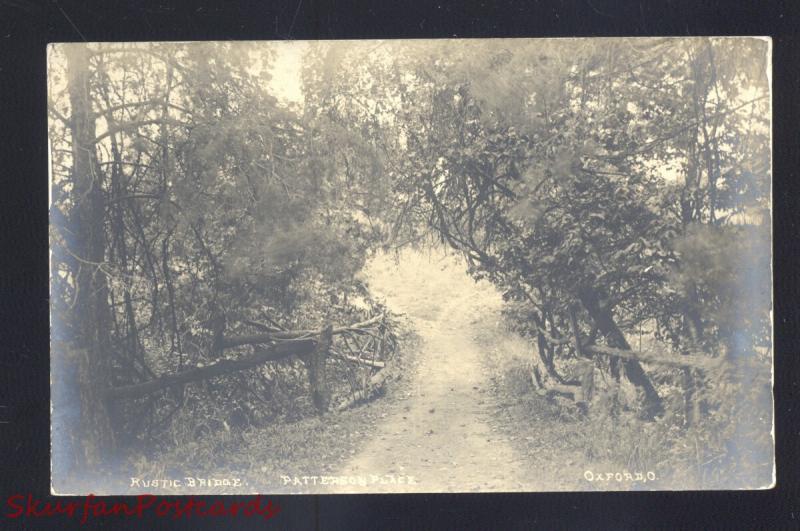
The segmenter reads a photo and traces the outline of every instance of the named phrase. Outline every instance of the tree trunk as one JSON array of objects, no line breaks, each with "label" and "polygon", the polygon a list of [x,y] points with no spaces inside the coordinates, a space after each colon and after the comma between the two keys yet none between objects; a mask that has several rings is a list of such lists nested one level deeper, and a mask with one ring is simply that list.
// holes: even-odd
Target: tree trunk
[{"label": "tree trunk", "polygon": [[71,213],[76,231],[74,254],[79,258],[75,279],[77,294],[75,306],[70,315],[77,333],[75,341],[81,354],[78,358],[83,452],[83,460],[89,465],[101,462],[114,450],[114,432],[106,401],[98,391],[99,387],[108,385],[111,375],[109,359],[110,345],[109,329],[110,321],[107,280],[102,266],[105,259],[104,204],[102,192],[102,175],[95,153],[95,123],[92,113],[89,91],[89,73],[88,50],[83,44],[65,46],[67,61],[68,88],[71,111],[70,127],[72,132],[73,196],[77,199]]},{"label": "tree trunk", "polygon": [[[610,311],[600,305],[597,294],[593,290],[583,289],[579,295],[581,302],[599,330],[604,336],[609,346],[625,350],[631,349],[624,335],[616,324]],[[621,364],[625,375],[632,384],[644,391],[644,409],[643,413],[646,418],[651,419],[663,412],[663,404],[655,388],[638,361],[629,359],[612,359],[612,372],[618,372]]]}]

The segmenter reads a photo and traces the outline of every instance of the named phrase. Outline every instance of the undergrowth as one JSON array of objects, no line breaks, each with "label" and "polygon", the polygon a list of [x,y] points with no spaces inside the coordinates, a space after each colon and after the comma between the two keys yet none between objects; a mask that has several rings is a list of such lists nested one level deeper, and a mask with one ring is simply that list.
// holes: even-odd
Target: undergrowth
[{"label": "undergrowth", "polygon": [[[613,405],[625,399],[608,389],[600,389],[590,405],[588,413],[578,408],[569,397],[543,396],[535,392],[531,376],[530,356],[534,355],[534,347],[509,331],[503,319],[499,319],[478,332],[478,339],[486,348],[486,365],[491,375],[493,394],[506,421],[501,424],[519,452],[540,460],[577,460],[576,466],[595,475],[594,481],[583,480],[579,487],[588,490],[630,490],[673,489],[692,490],[746,488],[766,488],[772,481],[772,451],[770,405],[771,398],[768,376],[759,372],[761,365],[757,363],[739,372],[752,375],[747,380],[728,374],[707,382],[697,396],[704,404],[701,419],[689,426],[685,421],[681,390],[670,383],[670,375],[655,370],[659,393],[665,401],[666,413],[652,421],[641,420],[633,410]],[[623,481],[597,481],[596,474],[623,473]],[[646,481],[625,481],[625,471],[635,477],[638,471]],[[563,476],[561,480],[567,484],[576,478]]]},{"label": "undergrowth", "polygon": [[[414,370],[414,355],[419,340],[415,333],[403,324],[398,332],[401,349],[392,360],[391,373],[380,394],[372,400],[340,412],[331,412],[321,415],[311,413],[300,417],[282,417],[260,426],[251,425],[241,429],[223,426],[200,437],[193,437],[188,430],[175,436],[156,457],[150,454],[135,454],[128,459],[130,476],[145,478],[181,478],[185,477],[238,478],[242,479],[242,488],[234,489],[219,488],[197,489],[194,493],[282,492],[282,476],[323,475],[333,474],[368,441],[375,426],[393,405],[392,398],[402,391],[408,383]],[[301,491],[295,486],[286,491],[296,493]],[[185,489],[175,489],[176,493],[186,493]]]}]

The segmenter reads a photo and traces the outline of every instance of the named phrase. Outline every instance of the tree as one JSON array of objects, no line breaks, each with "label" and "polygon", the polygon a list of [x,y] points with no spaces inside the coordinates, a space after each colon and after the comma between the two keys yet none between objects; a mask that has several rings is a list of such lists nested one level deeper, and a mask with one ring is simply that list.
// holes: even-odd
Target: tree
[{"label": "tree", "polygon": [[[763,42],[719,39],[667,40],[602,40],[429,43],[378,43],[382,51],[358,60],[341,49],[333,83],[347,103],[337,102],[336,109],[359,109],[343,119],[354,130],[367,128],[375,136],[395,139],[386,168],[399,207],[386,218],[418,227],[421,221],[451,247],[464,253],[475,276],[488,278],[525,308],[522,327],[532,334],[539,348],[541,375],[560,386],[568,382],[557,367],[579,356],[589,356],[616,377],[622,374],[642,391],[644,415],[651,418],[664,410],[656,386],[630,349],[629,335],[646,327],[670,341],[667,351],[719,357],[716,312],[698,307],[699,296],[711,301],[719,285],[701,291],[689,281],[685,241],[695,223],[720,225],[731,222],[735,214],[768,204],[768,145],[761,120],[767,100]],[[381,101],[394,117],[381,123],[371,101]],[[705,249],[692,251],[709,256],[722,252],[704,239]],[[732,238],[752,241],[752,234],[733,229]],[[693,336],[689,328],[711,334],[703,341]],[[759,306],[759,323],[768,313],[768,304]]]},{"label": "tree", "polygon": [[[262,406],[274,392],[274,375],[301,389],[311,384],[319,406],[326,406],[323,389],[325,369],[313,354],[325,325],[370,322],[370,330],[352,328],[334,336],[357,349],[368,331],[388,336],[383,356],[392,353],[390,321],[368,321],[367,317],[383,313],[355,278],[374,240],[370,227],[338,192],[340,178],[322,137],[292,109],[280,104],[265,88],[269,78],[271,53],[250,43],[143,44],[54,46],[50,48],[50,128],[53,157],[53,319],[60,348],[54,354],[54,371],[72,348],[87,351],[87,370],[78,375],[80,389],[93,391],[81,403],[98,411],[80,431],[111,447],[114,438],[128,446],[152,440],[182,414],[191,419],[243,411],[248,418],[267,418]],[[347,361],[336,344],[331,379],[348,385],[348,374],[364,366],[359,359]],[[313,367],[310,384],[299,378],[298,367]],[[101,425],[100,412],[111,408],[114,425]],[[367,299],[359,308],[347,303],[348,295]],[[293,339],[292,349],[282,344]]]},{"label": "tree", "polygon": [[80,46],[67,47],[67,84],[72,116],[68,124],[71,134],[72,177],[76,202],[75,213],[68,230],[73,233],[75,266],[74,311],[70,326],[76,340],[76,349],[70,362],[77,364],[78,378],[86,383],[82,390],[85,394],[80,415],[83,451],[80,457],[84,464],[90,466],[108,457],[114,448],[114,436],[107,402],[98,391],[101,383],[109,377],[110,369],[107,353],[110,345],[109,328],[108,287],[106,278],[102,270],[105,260],[105,235],[102,230],[103,206],[101,191],[103,180],[93,147],[96,131],[90,108],[87,50]]}]

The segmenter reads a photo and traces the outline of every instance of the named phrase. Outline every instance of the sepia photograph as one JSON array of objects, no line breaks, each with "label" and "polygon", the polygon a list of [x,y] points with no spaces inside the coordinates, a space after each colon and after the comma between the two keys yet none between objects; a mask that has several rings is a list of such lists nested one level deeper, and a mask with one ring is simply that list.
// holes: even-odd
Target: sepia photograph
[{"label": "sepia photograph", "polygon": [[435,493],[726,490],[771,489],[775,484],[773,397],[772,191],[772,42],[765,37],[574,38],[56,43],[47,47],[50,282],[51,491],[54,495]]}]

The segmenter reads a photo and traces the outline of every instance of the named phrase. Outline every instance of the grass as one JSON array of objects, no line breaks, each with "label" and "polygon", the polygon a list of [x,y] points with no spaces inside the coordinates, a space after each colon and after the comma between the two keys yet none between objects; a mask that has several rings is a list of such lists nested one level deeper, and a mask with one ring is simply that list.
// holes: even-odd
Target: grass
[{"label": "grass", "polygon": [[[588,416],[580,413],[570,399],[542,397],[533,391],[529,367],[534,347],[509,331],[501,317],[480,328],[476,337],[486,349],[486,367],[492,382],[491,387],[501,428],[531,469],[530,473],[541,475],[542,488],[549,490],[692,490],[746,488],[762,488],[771,482],[770,442],[754,420],[742,414],[719,411],[691,428],[685,428],[679,418],[668,415],[653,422],[642,421],[631,412],[623,412],[614,417],[609,414],[602,395],[593,403]],[[623,474],[623,481],[588,481],[581,476],[588,471],[595,475],[602,473]],[[678,389],[665,389],[660,390],[669,408],[680,404]],[[643,474],[646,481],[625,481],[624,472]],[[734,440],[728,438],[735,425],[749,431]],[[710,392],[719,398],[723,392],[712,388]],[[744,406],[744,412],[757,408]],[[647,480],[648,472],[655,475]]]},{"label": "grass", "polygon": [[[184,440],[156,458],[142,455],[131,457],[127,467],[132,470],[128,475],[143,478],[240,478],[242,487],[217,487],[191,489],[193,494],[212,493],[217,494],[303,492],[296,487],[283,489],[282,476],[333,475],[369,441],[374,428],[395,404],[392,398],[406,389],[413,369],[417,338],[413,332],[406,330],[401,332],[402,351],[394,359],[393,376],[386,382],[383,395],[371,401],[341,412],[303,418],[290,422],[281,422],[261,427],[250,427],[244,430],[220,430],[193,440]],[[190,493],[184,488],[168,488],[156,490],[160,493],[185,494]]]}]

